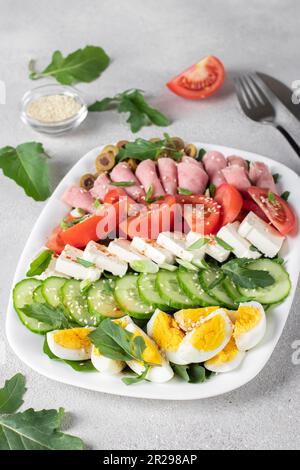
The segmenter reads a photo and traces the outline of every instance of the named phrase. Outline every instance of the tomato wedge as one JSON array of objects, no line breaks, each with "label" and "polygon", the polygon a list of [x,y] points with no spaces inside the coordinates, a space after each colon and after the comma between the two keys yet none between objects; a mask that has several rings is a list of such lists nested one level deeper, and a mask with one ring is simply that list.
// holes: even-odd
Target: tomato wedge
[{"label": "tomato wedge", "polygon": [[[211,198],[204,195],[178,195],[176,198],[177,202],[183,206],[183,216],[190,230],[196,231],[205,235],[216,233],[220,225],[220,219],[221,209],[220,205]],[[184,232],[186,232],[187,228],[185,225]]]},{"label": "tomato wedge", "polygon": [[142,207],[139,214],[128,218],[122,222],[121,221],[119,229],[121,235],[131,239],[135,236],[155,240],[162,231],[173,231],[174,227],[174,222],[176,215],[176,200],[173,196],[167,195],[160,201]]},{"label": "tomato wedge", "polygon": [[248,193],[264,213],[268,219],[278,230],[282,235],[287,235],[287,234],[296,230],[297,220],[293,210],[287,202],[276,194],[272,193],[272,197],[270,197],[270,193],[268,190],[256,187],[251,187],[248,189]]},{"label": "tomato wedge", "polygon": [[63,250],[65,246],[65,244],[61,238],[62,228],[58,225],[53,231],[46,244],[47,248],[48,248],[54,252],[59,255]]},{"label": "tomato wedge", "polygon": [[255,203],[253,199],[249,198],[245,198],[244,200],[243,198],[243,205],[242,210],[244,213],[244,215],[243,219],[249,212],[254,212],[258,217],[267,222],[269,222],[269,220],[265,214],[259,206]]},{"label": "tomato wedge", "polygon": [[222,183],[217,189],[214,198],[215,201],[222,207],[221,212],[221,216],[220,225],[222,226],[235,221],[237,218],[242,208],[243,204],[243,199],[239,191],[233,186],[226,183]]},{"label": "tomato wedge", "polygon": [[194,100],[203,99],[213,94],[220,88],[224,81],[225,77],[225,70],[221,61],[214,56],[207,56],[198,63],[193,65],[167,83],[167,87],[176,94],[184,98]]}]

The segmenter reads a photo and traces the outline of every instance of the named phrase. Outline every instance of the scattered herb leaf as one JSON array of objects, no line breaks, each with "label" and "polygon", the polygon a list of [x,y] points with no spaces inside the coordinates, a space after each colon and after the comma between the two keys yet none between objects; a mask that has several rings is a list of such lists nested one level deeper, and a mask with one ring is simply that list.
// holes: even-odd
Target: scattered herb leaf
[{"label": "scattered herb leaf", "polygon": [[208,190],[209,188],[210,197],[214,197],[216,192],[216,186],[212,183],[210,184]]},{"label": "scattered herb leaf", "polygon": [[101,207],[101,205],[102,205],[100,200],[96,198],[93,203],[93,207],[97,209]]},{"label": "scattered herb leaf", "polygon": [[54,253],[50,250],[49,249],[45,250],[41,253],[30,263],[30,267],[26,274],[27,277],[30,277],[39,275],[43,273],[47,268],[48,267]]},{"label": "scattered herb leaf", "polygon": [[226,250],[228,251],[232,251],[234,250],[233,247],[217,236],[214,237],[216,242]]},{"label": "scattered herb leaf", "polygon": [[285,191],[285,192],[281,194],[281,198],[285,200],[286,201],[288,201],[290,194],[290,192],[289,191]]},{"label": "scattered herb leaf", "polygon": [[188,195],[192,195],[193,193],[193,192],[185,188],[179,188],[177,189],[178,193],[179,194]]},{"label": "scattered herb leaf", "polygon": [[269,191],[268,194],[268,199],[271,204],[274,204],[275,202],[275,196],[273,192],[271,191]]},{"label": "scattered herb leaf", "polygon": [[204,148],[200,148],[198,153],[198,157],[197,155],[196,160],[201,161],[202,161],[203,158],[206,153],[206,150]]},{"label": "scattered herb leaf", "polygon": [[78,263],[82,265],[83,267],[87,268],[91,267],[95,267],[95,263],[91,262],[87,260],[85,260],[79,257],[76,258],[76,259]]},{"label": "scattered herb leaf", "polygon": [[138,383],[144,380],[146,380],[147,375],[151,367],[152,366],[147,364],[146,363],[145,368],[141,375],[135,374],[132,376],[130,376],[122,378],[123,383],[127,384],[125,385],[130,385]]},{"label": "scattered herb leaf", "polygon": [[98,78],[103,71],[108,67],[110,60],[104,50],[100,47],[88,45],[83,49],[78,49],[64,58],[60,51],[56,51],[53,53],[51,63],[41,72],[36,72],[34,69],[34,62],[30,60],[29,67],[30,72],[29,77],[33,80],[50,76],[55,78],[60,84],[71,85],[78,82],[90,82]]},{"label": "scattered herb leaf", "polygon": [[251,259],[242,258],[231,260],[221,266],[221,270],[237,285],[247,289],[262,287],[267,287],[274,284],[275,280],[267,271],[250,269],[247,266],[251,263]]},{"label": "scattered herb leaf", "polygon": [[171,362],[171,366],[175,374],[182,378],[185,381],[191,383],[203,383],[211,377],[212,373],[199,364],[182,365],[178,365]]},{"label": "scattered herb leaf", "polygon": [[4,387],[0,389],[0,414],[4,414],[13,413],[18,410],[23,403],[23,396],[26,390],[25,385],[25,379],[23,375],[18,373],[10,379],[6,381]]},{"label": "scattered herb leaf", "polygon": [[25,305],[20,309],[24,314],[41,322],[51,326],[53,330],[57,329],[61,329],[68,328],[73,326],[68,320],[66,316],[65,308],[61,305],[54,307],[46,303],[39,303],[35,302],[35,303],[29,305]]},{"label": "scattered herb leaf", "polygon": [[188,270],[197,271],[198,271],[198,269],[195,265],[188,261],[180,259],[181,258],[176,258],[176,262],[183,267]]},{"label": "scattered herb leaf", "polygon": [[124,181],[120,182],[111,182],[110,185],[118,187],[127,187],[134,186],[136,183],[133,181]]},{"label": "scattered herb leaf", "polygon": [[281,176],[281,175],[277,173],[272,175],[273,177],[274,183],[276,184],[279,180]]},{"label": "scattered herb leaf", "polygon": [[196,241],[188,247],[189,252],[190,251],[198,249],[200,249],[208,243],[209,243],[209,239],[204,237]]},{"label": "scattered herb leaf", "polygon": [[4,175],[14,180],[18,185],[22,187],[27,195],[37,201],[45,201],[51,194],[49,185],[48,164],[48,158],[46,155],[42,144],[35,142],[29,142],[18,145],[16,148],[9,146],[4,147],[0,149],[0,167],[3,171]]},{"label": "scattered herb leaf", "polygon": [[116,108],[118,113],[130,113],[127,122],[129,124],[133,133],[138,132],[142,127],[154,124],[162,127],[170,125],[170,120],[163,114],[156,109],[150,106],[145,99],[141,91],[136,89],[130,89],[116,95],[117,96],[105,98],[100,101],[97,101],[88,108],[91,112],[105,111],[109,109]]},{"label": "scattered herb leaf", "polygon": [[125,160],[129,158],[136,160],[141,161],[148,159],[154,160],[158,157],[161,152],[167,151],[169,156],[177,161],[181,159],[182,153],[176,149],[175,144],[171,140],[168,134],[164,134],[164,139],[154,142],[148,141],[141,138],[136,139],[134,142],[130,142],[120,149],[117,156],[117,161],[119,162]]}]

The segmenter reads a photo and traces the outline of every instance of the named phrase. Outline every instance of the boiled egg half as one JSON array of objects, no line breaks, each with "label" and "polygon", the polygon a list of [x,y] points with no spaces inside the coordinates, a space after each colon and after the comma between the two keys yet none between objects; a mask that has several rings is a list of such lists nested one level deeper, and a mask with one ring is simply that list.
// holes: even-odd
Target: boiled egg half
[{"label": "boiled egg half", "polygon": [[234,338],[232,337],[229,342],[222,351],[212,358],[204,363],[205,368],[210,371],[218,373],[224,373],[232,371],[238,367],[244,359],[246,352],[239,350],[236,345]]},{"label": "boiled egg half", "polygon": [[73,329],[55,330],[47,333],[47,341],[49,348],[54,355],[61,359],[75,361],[81,361],[89,359],[91,358],[92,345],[88,335],[94,330],[91,328],[71,328]]},{"label": "boiled egg half", "polygon": [[259,303],[255,301],[245,303],[241,303],[237,311],[235,324],[234,327],[234,338],[237,346],[240,351],[246,351],[255,347],[263,338],[266,332],[266,317],[263,306]]}]

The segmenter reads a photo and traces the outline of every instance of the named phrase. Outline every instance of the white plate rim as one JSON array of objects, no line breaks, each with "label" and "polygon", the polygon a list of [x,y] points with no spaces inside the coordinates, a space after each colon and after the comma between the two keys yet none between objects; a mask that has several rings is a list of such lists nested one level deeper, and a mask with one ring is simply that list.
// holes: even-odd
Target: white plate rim
[{"label": "white plate rim", "polygon": [[[189,384],[176,379],[164,384],[143,383],[127,387],[118,377],[110,377],[95,373],[80,373],[72,370],[69,366],[49,359],[42,352],[41,346],[43,340],[41,336],[33,334],[22,325],[13,307],[12,300],[12,290],[14,285],[24,277],[29,261],[41,246],[30,246],[38,231],[42,240],[47,235],[44,220],[49,219],[48,213],[57,212],[56,223],[61,219],[61,214],[67,212],[67,208],[60,200],[61,195],[69,184],[77,181],[81,174],[90,170],[93,161],[104,145],[100,145],[86,153],[70,170],[61,181],[47,202],[36,222],[27,241],[17,266],[10,293],[10,297],[6,317],[6,333],[9,344],[17,356],[28,366],[35,371],[53,380],[82,388],[116,395],[140,398],[168,400],[190,400],[214,397],[234,390],[246,384],[255,378],[262,370],[271,356],[282,333],[289,314],[294,297],[300,270],[300,234],[288,241],[292,248],[287,254],[287,267],[290,273],[292,282],[292,290],[289,297],[279,306],[272,310],[272,327],[268,327],[266,338],[261,345],[249,352],[243,366],[237,370],[227,374],[219,374],[203,384]],[[262,161],[277,173],[282,174],[282,181],[288,181],[290,185],[282,190],[291,190],[291,203],[295,202],[300,200],[300,178],[295,172],[283,164],[258,154],[229,147],[212,144],[195,142],[196,147],[208,150],[216,150],[222,152],[225,156],[234,155],[240,155],[244,158],[251,161]],[[28,345],[34,342],[41,347],[33,352]],[[300,210],[295,203],[294,208],[300,221]],[[25,341],[20,344],[19,333],[23,335]],[[246,367],[250,368],[249,373],[245,373]],[[54,204],[61,205],[53,210]],[[255,363],[256,367],[250,362],[250,358]],[[54,228],[56,222],[51,223]],[[297,250],[297,240],[299,247]],[[28,334],[32,337],[30,340]]]}]

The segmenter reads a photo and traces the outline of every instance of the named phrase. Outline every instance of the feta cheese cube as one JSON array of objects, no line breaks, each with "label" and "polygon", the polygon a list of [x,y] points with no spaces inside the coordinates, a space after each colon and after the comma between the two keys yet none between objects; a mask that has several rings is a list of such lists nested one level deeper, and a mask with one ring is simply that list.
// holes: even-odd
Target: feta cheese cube
[{"label": "feta cheese cube", "polygon": [[111,272],[114,276],[123,276],[126,274],[128,267],[127,263],[108,251],[108,249],[103,245],[90,241],[86,247],[83,254],[83,259],[87,260],[94,263],[99,269],[104,270]]},{"label": "feta cheese cube", "polygon": [[193,252],[186,249],[186,239],[185,235],[180,232],[163,232],[159,234],[157,240],[157,244],[170,251],[174,256],[186,261],[192,262],[193,258]]},{"label": "feta cheese cube", "polygon": [[[190,246],[197,241],[202,238],[208,238],[209,240],[200,250],[199,248],[200,253],[203,252],[207,254],[216,260],[221,263],[227,260],[230,254],[230,252],[216,242],[213,237],[205,237],[201,234],[192,231],[187,234],[187,241],[189,246]],[[199,250],[192,250],[193,253]]]},{"label": "feta cheese cube", "polygon": [[251,250],[251,245],[246,239],[242,237],[238,231],[240,224],[237,220],[236,222],[228,224],[220,229],[217,236],[233,248],[234,255],[238,258],[242,258],[257,259],[262,255],[259,252]]},{"label": "feta cheese cube", "polygon": [[285,237],[280,234],[277,230],[267,223],[261,219],[253,212],[249,212],[241,224],[238,230],[239,234],[244,237],[253,245],[266,256],[272,258],[276,256],[281,248],[284,241]]},{"label": "feta cheese cube", "polygon": [[83,259],[84,252],[81,250],[73,247],[67,244],[64,249],[58,258],[56,262],[56,271],[63,274],[79,280],[84,280],[88,279],[93,282],[99,279],[101,275],[101,270],[94,266],[90,267],[86,267],[79,263],[77,258]]},{"label": "feta cheese cube", "polygon": [[174,255],[168,250],[158,245],[158,243],[152,240],[148,240],[138,237],[134,237],[131,243],[131,247],[138,251],[141,254],[145,255],[145,256],[159,265],[167,263],[168,264],[174,264]]},{"label": "feta cheese cube", "polygon": [[123,239],[117,239],[113,241],[111,241],[107,249],[110,253],[115,255],[122,260],[128,263],[130,263],[134,261],[143,260],[147,260],[147,257],[139,253],[131,247],[131,243],[129,240]]}]

